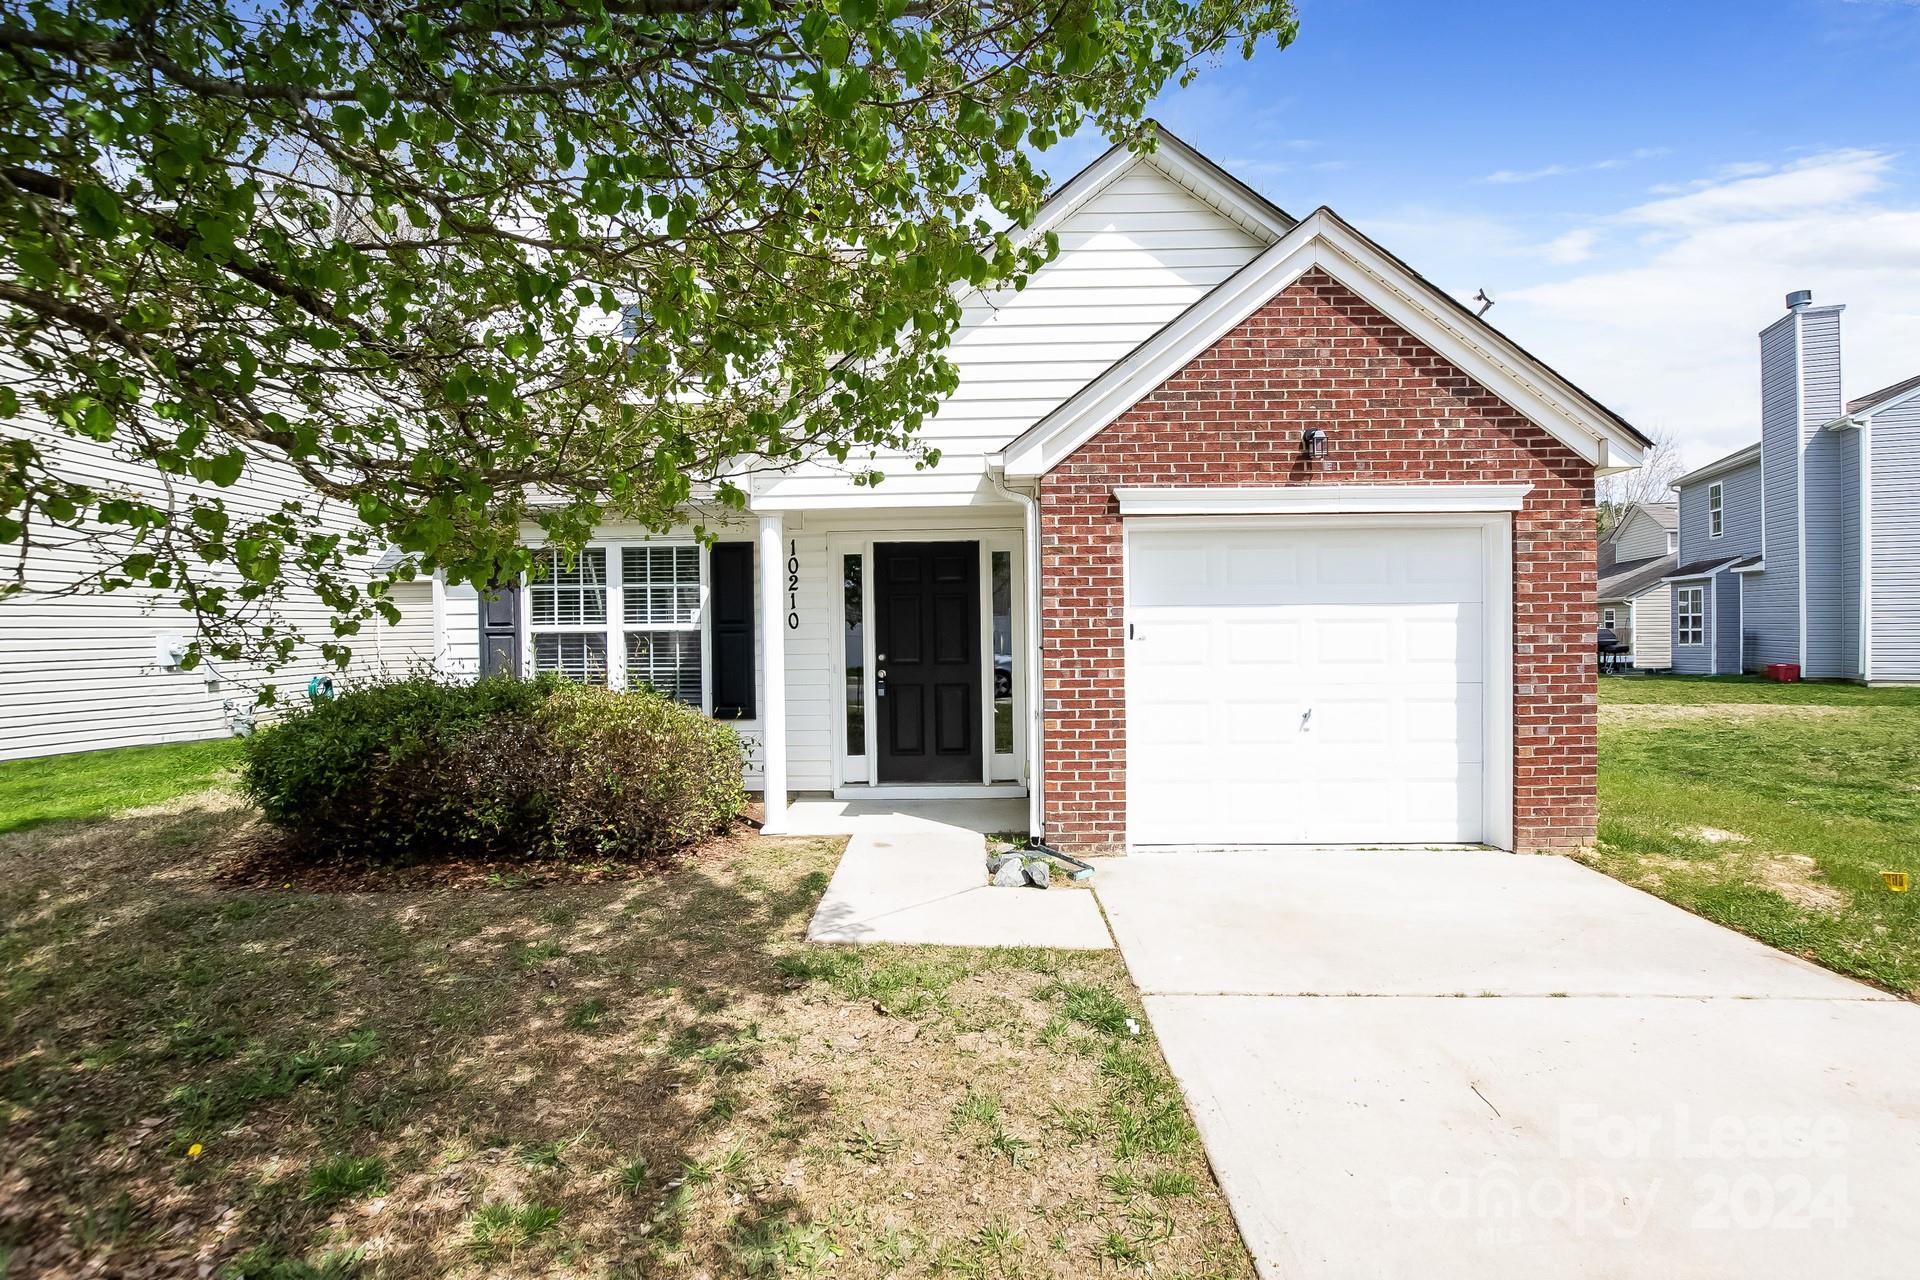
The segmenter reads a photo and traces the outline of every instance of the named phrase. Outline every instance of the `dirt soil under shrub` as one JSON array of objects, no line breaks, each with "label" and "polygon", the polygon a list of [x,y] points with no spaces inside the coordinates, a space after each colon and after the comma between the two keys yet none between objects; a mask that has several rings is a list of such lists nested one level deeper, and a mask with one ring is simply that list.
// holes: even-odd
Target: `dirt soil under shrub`
[{"label": "dirt soil under shrub", "polygon": [[481,867],[423,869],[420,880],[290,879],[273,870],[248,812],[218,790],[105,820],[54,823],[0,837],[0,1116],[0,1274],[172,1276],[1080,1276],[1105,1273],[1247,1277],[1253,1273],[1116,954],[808,946],[802,932],[838,855],[839,841],[738,836],[637,879],[583,867],[531,883]]}]

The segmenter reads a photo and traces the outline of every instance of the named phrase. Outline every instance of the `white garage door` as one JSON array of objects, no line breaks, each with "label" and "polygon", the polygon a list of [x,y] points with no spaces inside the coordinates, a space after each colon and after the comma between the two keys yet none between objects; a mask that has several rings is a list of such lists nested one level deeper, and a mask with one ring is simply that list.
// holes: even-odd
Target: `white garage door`
[{"label": "white garage door", "polygon": [[1468,523],[1340,525],[1295,518],[1266,525],[1198,528],[1173,522],[1131,521],[1128,528],[1128,827],[1135,845],[1462,842],[1484,840],[1485,696],[1489,669],[1484,528]]}]

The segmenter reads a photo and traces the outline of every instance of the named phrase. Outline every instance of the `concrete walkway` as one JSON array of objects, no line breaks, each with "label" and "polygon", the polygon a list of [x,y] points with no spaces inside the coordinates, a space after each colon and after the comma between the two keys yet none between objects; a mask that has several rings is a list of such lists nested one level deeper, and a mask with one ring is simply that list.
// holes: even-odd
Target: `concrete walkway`
[{"label": "concrete walkway", "polygon": [[810,941],[1104,949],[1113,945],[1094,896],[1083,888],[992,888],[986,885],[986,832],[1021,830],[1026,823],[1026,801],[905,802],[895,805],[804,800],[790,807],[787,826],[792,834],[848,834],[852,837],[810,925]]},{"label": "concrete walkway", "polygon": [[1104,864],[1094,884],[1263,1277],[1698,1277],[1913,1276],[1920,1256],[1920,1220],[1909,1200],[1920,1183],[1920,1009],[1707,923],[1567,860],[1486,852],[1299,851],[1140,855]]}]

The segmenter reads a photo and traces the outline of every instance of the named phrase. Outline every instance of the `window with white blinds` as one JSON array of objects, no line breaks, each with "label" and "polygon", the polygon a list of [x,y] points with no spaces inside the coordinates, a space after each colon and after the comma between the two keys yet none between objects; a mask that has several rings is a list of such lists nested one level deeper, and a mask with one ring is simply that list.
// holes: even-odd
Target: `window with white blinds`
[{"label": "window with white blinds", "polygon": [[555,551],[541,552],[527,581],[526,592],[532,669],[586,682],[630,688],[647,687],[695,707],[705,707],[705,555],[697,543],[645,543],[590,547],[571,562]]},{"label": "window with white blinds", "polygon": [[540,553],[527,585],[530,603],[530,619],[533,627],[558,626],[604,625],[607,619],[607,601],[606,550],[587,549],[571,562],[553,549]]},{"label": "window with white blinds", "polygon": [[533,671],[552,672],[583,683],[604,684],[608,683],[608,585],[606,549],[588,548],[571,561],[553,549],[539,553],[526,584]]},{"label": "window with white blinds", "polygon": [[701,596],[698,546],[646,546],[621,548],[622,579],[625,621],[629,627],[698,625]]},{"label": "window with white blinds", "polygon": [[700,549],[695,545],[644,545],[620,548],[627,686],[645,686],[693,706],[703,706],[702,582]]},{"label": "window with white blinds", "polygon": [[533,637],[534,669],[541,672],[554,672],[574,681],[603,685],[607,683],[607,652],[605,635],[594,633],[535,633]]}]

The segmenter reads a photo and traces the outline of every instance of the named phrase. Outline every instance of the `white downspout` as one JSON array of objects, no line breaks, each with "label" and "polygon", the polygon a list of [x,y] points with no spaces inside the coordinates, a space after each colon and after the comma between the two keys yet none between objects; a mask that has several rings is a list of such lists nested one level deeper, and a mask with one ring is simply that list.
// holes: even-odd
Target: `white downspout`
[{"label": "white downspout", "polygon": [[1038,840],[1044,838],[1044,808],[1042,788],[1043,717],[1044,691],[1041,660],[1042,646],[1040,575],[1041,551],[1037,497],[1012,490],[1005,483],[1004,468],[995,461],[989,468],[989,480],[998,492],[1022,507],[1027,557],[1025,576],[1028,643],[1028,732],[1029,832],[1031,838]]}]

